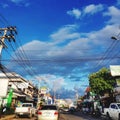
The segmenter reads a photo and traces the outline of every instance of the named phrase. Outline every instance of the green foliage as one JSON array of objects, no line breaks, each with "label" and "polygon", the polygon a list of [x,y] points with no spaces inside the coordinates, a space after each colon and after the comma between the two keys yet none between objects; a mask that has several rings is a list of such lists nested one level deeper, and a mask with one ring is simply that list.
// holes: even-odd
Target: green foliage
[{"label": "green foliage", "polygon": [[103,95],[105,93],[110,93],[108,94],[112,93],[113,89],[114,86],[116,82],[115,78],[111,76],[109,69],[105,68],[103,68],[98,71],[98,72],[90,74],[89,77],[89,82],[91,89],[92,92],[94,92],[99,95]]}]

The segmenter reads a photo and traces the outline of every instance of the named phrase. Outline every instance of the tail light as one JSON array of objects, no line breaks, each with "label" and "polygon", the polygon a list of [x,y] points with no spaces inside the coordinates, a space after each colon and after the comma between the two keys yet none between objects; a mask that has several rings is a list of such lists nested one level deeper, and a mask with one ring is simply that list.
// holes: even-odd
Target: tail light
[{"label": "tail light", "polygon": [[28,111],[30,111],[30,108],[28,108]]},{"label": "tail light", "polygon": [[58,115],[58,114],[57,110],[54,114],[54,115]]},{"label": "tail light", "polygon": [[42,112],[38,111],[37,113],[38,115],[42,115]]}]

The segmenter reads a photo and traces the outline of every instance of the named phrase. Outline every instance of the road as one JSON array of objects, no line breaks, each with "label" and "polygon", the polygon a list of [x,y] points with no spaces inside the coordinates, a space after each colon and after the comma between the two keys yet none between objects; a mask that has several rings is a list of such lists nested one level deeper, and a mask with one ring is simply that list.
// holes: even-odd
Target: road
[{"label": "road", "polygon": [[90,115],[86,114],[82,114],[78,112],[79,113],[69,114],[61,114],[60,119],[61,120],[100,120],[102,119],[98,117],[94,117]]},{"label": "road", "polygon": [[[104,120],[106,119],[94,117],[90,115],[86,114],[83,114],[79,112],[76,113],[72,114],[67,113],[63,114],[60,114],[60,116],[59,120]],[[31,119],[24,116],[25,117],[16,118],[10,119],[13,120],[37,120],[37,117],[32,117]]]}]

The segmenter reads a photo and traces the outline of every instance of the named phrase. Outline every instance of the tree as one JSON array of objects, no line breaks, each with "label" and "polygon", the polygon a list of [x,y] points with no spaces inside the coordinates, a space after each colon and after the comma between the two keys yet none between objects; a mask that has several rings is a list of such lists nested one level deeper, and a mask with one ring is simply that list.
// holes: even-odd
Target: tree
[{"label": "tree", "polygon": [[89,77],[89,84],[91,88],[91,91],[99,95],[104,95],[104,93],[109,93],[110,95],[113,91],[113,87],[114,88],[116,82],[115,78],[111,76],[110,71],[110,70],[106,68],[103,68],[98,71],[98,72],[90,74]]}]

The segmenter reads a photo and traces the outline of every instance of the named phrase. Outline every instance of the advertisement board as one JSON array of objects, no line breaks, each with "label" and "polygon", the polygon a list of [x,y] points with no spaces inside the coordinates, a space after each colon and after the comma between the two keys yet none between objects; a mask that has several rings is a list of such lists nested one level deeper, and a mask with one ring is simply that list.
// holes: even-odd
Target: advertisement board
[{"label": "advertisement board", "polygon": [[6,97],[8,88],[8,79],[0,79],[0,97]]},{"label": "advertisement board", "polygon": [[46,89],[48,88],[44,86],[40,88],[40,90],[41,94],[46,94],[48,89]]},{"label": "advertisement board", "polygon": [[110,65],[110,69],[112,77],[113,76],[120,76],[120,65]]},{"label": "advertisement board", "polygon": [[117,81],[116,82],[117,86],[120,86],[120,78],[115,80]]}]

